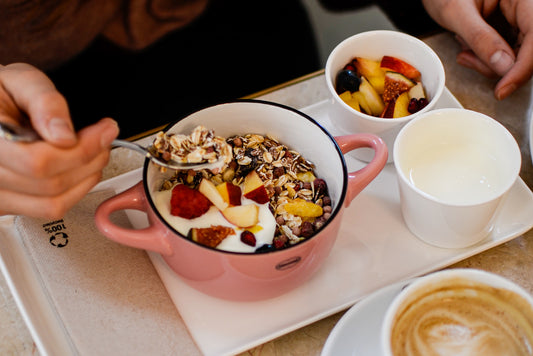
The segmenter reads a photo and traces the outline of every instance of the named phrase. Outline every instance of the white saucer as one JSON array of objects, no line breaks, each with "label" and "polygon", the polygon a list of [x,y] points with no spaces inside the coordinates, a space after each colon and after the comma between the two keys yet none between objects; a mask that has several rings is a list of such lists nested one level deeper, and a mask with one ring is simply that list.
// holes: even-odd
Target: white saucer
[{"label": "white saucer", "polygon": [[346,355],[361,356],[375,356],[380,355],[380,337],[382,321],[387,308],[394,298],[405,286],[409,284],[412,280],[392,284],[371,294],[356,304],[346,312],[333,329],[330,334],[326,342],[322,351],[321,356],[342,356]]}]

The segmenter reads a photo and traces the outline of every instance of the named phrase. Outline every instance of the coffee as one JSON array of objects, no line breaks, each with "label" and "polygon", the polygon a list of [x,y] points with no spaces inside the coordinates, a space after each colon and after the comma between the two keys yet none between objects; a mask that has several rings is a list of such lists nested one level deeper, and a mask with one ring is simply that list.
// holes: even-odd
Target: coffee
[{"label": "coffee", "polygon": [[516,292],[503,288],[495,287],[460,276],[450,276],[425,287],[419,288],[409,295],[398,308],[392,321],[390,340],[392,355],[396,356],[433,355],[533,355],[533,309],[529,301]]}]

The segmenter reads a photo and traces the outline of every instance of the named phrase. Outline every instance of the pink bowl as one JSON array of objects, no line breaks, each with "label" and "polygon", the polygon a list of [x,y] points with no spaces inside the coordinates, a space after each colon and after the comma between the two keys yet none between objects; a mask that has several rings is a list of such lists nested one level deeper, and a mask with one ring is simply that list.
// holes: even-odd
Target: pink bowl
[{"label": "pink bowl", "polygon": [[[286,249],[257,254],[230,252],[209,248],[191,241],[171,227],[161,216],[154,204],[152,193],[172,172],[162,174],[157,167],[147,160],[144,165],[143,180],[128,190],[102,203],[96,213],[96,223],[101,232],[112,240],[130,246],[160,253],[170,268],[191,286],[209,295],[225,299],[245,301],[267,299],[286,293],[308,280],[321,266],[329,254],[337,236],[344,209],[381,171],[387,162],[387,147],[379,137],[367,134],[348,135],[334,138],[310,117],[292,108],[263,101],[242,100],[206,108],[191,115],[170,126],[169,132],[189,133],[198,123],[215,130],[216,135],[226,137],[236,134],[254,133],[272,135],[314,163],[316,175],[327,182],[332,204],[331,217],[314,236]],[[149,228],[138,230],[124,228],[111,223],[110,216],[113,211],[132,209],[144,211],[148,216]],[[361,147],[372,148],[375,152],[374,159],[360,170],[348,173],[343,154]]]}]

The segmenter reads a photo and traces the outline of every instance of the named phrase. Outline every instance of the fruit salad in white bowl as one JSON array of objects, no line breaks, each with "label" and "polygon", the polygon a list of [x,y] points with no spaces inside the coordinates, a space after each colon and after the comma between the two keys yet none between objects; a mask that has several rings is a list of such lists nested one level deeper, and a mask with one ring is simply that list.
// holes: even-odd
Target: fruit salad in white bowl
[{"label": "fruit salad in white bowl", "polygon": [[352,108],[360,112],[370,115],[383,118],[400,118],[416,113],[425,107],[429,102],[421,78],[421,73],[415,67],[400,59],[390,56],[383,56],[379,61],[361,57],[355,57],[338,72],[335,81],[335,88],[341,99]]},{"label": "fruit salad in white bowl", "polygon": [[[393,147],[395,137],[403,125],[419,114],[433,109],[445,88],[445,74],[443,65],[436,53],[422,41],[412,36],[396,31],[379,30],[359,33],[346,39],[337,45],[329,55],[325,69],[326,81],[332,104],[329,114],[331,122],[346,133],[372,133],[382,138],[389,148]],[[361,160],[367,162],[373,158],[373,151],[363,149],[355,151],[352,155]],[[344,80],[354,82],[352,87],[343,87]],[[391,154],[389,162],[394,160]]]}]

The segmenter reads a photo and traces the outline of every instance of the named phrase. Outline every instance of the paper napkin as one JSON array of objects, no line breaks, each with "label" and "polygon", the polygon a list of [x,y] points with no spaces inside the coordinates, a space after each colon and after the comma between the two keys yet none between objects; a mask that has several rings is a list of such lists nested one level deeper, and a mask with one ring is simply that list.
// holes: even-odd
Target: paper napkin
[{"label": "paper napkin", "polygon": [[[114,191],[102,191],[89,194],[62,219],[53,221],[17,216],[15,223],[21,239],[33,261],[36,273],[42,282],[42,287],[63,324],[66,336],[70,339],[74,352],[84,355],[195,355],[199,352],[145,251],[127,247],[109,240],[98,231],[94,223],[94,211],[102,201],[113,195]],[[117,212],[112,215],[114,222],[123,226],[131,226],[125,212]]]}]

